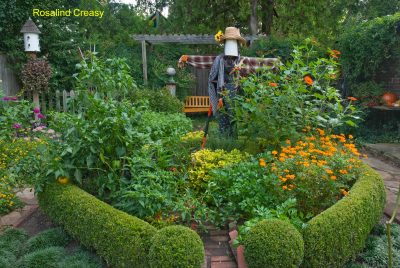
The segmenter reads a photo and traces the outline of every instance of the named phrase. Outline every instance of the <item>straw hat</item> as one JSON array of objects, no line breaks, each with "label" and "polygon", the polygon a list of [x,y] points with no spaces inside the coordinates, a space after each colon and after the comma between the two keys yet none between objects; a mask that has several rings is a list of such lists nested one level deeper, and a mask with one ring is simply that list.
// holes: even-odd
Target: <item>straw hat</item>
[{"label": "straw hat", "polygon": [[225,29],[225,33],[220,37],[220,42],[222,42],[226,40],[235,40],[239,41],[242,45],[246,45],[247,41],[240,35],[240,31],[238,28],[234,27],[228,27]]}]

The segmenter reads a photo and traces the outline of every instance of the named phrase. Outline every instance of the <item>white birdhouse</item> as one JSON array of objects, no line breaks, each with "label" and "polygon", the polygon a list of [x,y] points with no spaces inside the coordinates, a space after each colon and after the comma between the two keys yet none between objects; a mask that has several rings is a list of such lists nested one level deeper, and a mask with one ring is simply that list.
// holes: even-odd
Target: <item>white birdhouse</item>
[{"label": "white birdhouse", "polygon": [[21,30],[21,33],[25,34],[24,35],[24,41],[25,51],[28,52],[40,52],[39,38],[39,34],[41,33],[38,28],[33,21],[29,18],[24,25]]}]

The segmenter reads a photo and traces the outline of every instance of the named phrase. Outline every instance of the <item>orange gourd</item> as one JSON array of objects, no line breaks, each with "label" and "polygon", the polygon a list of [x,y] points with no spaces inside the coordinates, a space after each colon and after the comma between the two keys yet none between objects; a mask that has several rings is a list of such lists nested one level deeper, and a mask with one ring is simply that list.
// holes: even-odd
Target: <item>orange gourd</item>
[{"label": "orange gourd", "polygon": [[397,95],[394,93],[390,92],[386,92],[382,97],[382,101],[383,100],[385,101],[387,106],[392,106],[393,104],[397,99]]}]

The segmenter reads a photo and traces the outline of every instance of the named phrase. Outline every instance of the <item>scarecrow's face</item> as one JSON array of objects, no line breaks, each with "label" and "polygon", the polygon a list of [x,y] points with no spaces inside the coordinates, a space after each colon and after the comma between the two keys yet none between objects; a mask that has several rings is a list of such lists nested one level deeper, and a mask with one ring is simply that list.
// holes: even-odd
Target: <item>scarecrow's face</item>
[{"label": "scarecrow's face", "polygon": [[235,40],[227,39],[226,41],[225,39],[224,54],[227,56],[232,56],[237,57],[239,55],[238,50],[238,44],[237,40]]}]

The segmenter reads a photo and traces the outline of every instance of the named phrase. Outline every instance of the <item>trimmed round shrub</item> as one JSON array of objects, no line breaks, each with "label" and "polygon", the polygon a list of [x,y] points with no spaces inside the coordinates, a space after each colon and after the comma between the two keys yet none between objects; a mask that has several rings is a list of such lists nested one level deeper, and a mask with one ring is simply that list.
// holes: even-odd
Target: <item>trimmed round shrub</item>
[{"label": "trimmed round shrub", "polygon": [[29,239],[26,244],[25,251],[27,253],[41,249],[48,248],[46,247],[56,246],[63,247],[67,246],[70,241],[70,237],[59,227],[60,228],[55,228],[47,230],[44,231]]},{"label": "trimmed round shrub", "polygon": [[288,222],[275,219],[270,220],[264,220],[255,225],[244,238],[244,255],[249,268],[255,267],[259,268],[266,267],[282,268],[299,267],[302,262],[304,253],[304,243],[301,235],[294,226]]},{"label": "trimmed round shrub", "polygon": [[204,261],[204,249],[202,241],[196,232],[184,226],[170,226],[159,230],[152,240],[152,245],[149,254],[149,261],[150,267],[156,268],[160,267],[167,268],[171,267],[194,268],[200,267]]},{"label": "trimmed round shrub", "polygon": [[38,250],[28,254],[24,255],[19,261],[17,267],[22,268],[58,268],[58,264],[62,259],[65,255],[64,248],[58,247],[49,247],[44,249]]}]

